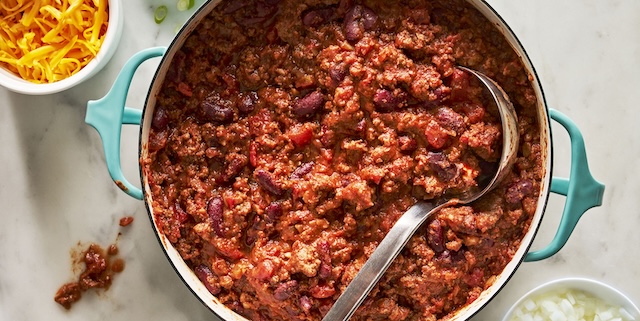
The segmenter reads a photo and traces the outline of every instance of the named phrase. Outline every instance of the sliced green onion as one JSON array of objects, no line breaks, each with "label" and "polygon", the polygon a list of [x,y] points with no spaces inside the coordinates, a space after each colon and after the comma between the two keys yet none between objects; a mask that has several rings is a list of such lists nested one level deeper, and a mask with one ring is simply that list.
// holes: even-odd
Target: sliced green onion
[{"label": "sliced green onion", "polygon": [[157,7],[154,13],[154,19],[157,24],[159,24],[163,22],[167,16],[168,12],[168,8],[164,5],[160,5],[162,6]]},{"label": "sliced green onion", "polygon": [[180,11],[185,11],[192,8],[194,5],[194,0],[179,0],[177,3],[177,9]]}]

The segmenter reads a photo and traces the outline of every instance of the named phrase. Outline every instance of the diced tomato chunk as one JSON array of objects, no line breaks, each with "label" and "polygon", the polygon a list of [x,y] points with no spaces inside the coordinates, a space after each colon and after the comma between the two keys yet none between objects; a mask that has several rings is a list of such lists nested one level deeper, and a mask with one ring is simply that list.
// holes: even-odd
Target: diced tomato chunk
[{"label": "diced tomato chunk", "polygon": [[179,203],[175,203],[174,210],[175,219],[180,223],[184,223],[188,218],[189,215],[182,208]]},{"label": "diced tomato chunk", "polygon": [[235,206],[236,202],[235,204],[235,199],[232,197],[225,197],[224,199],[227,206],[227,207],[231,208]]},{"label": "diced tomato chunk", "polygon": [[190,97],[193,95],[192,90],[189,85],[183,82],[179,82],[181,83],[178,83],[177,90],[182,94],[185,96]]},{"label": "diced tomato chunk", "polygon": [[320,299],[328,298],[334,295],[336,291],[334,287],[326,284],[322,285],[316,285],[310,288],[309,291],[312,297]]},{"label": "diced tomato chunk", "polygon": [[450,85],[451,89],[451,100],[456,101],[466,100],[469,96],[469,91],[470,87],[469,80],[469,75],[465,71],[458,69],[454,69],[453,73],[451,76],[451,81]]},{"label": "diced tomato chunk", "polygon": [[465,281],[468,285],[472,287],[481,286],[483,282],[484,274],[483,270],[479,268],[474,268],[471,272],[470,274],[465,277]]},{"label": "diced tomato chunk", "polygon": [[449,134],[436,122],[432,120],[427,126],[425,132],[425,136],[427,140],[430,145],[437,149],[444,147],[447,142]]},{"label": "diced tomato chunk", "polygon": [[305,124],[299,124],[292,127],[288,135],[289,139],[298,147],[302,147],[308,144],[312,140],[313,136],[313,129]]}]

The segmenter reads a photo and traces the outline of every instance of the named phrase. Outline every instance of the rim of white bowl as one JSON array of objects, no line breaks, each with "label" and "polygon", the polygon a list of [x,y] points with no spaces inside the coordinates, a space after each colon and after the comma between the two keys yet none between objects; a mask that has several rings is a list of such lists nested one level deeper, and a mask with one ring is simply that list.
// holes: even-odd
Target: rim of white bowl
[{"label": "rim of white bowl", "polygon": [[631,299],[623,293],[609,285],[597,280],[581,277],[568,277],[550,281],[536,287],[529,291],[513,304],[502,319],[502,321],[508,321],[517,308],[526,300],[536,295],[562,288],[569,288],[578,290],[582,290],[602,299],[608,303],[619,305],[632,315],[635,319],[640,321],[640,311]]},{"label": "rim of white bowl", "polygon": [[52,83],[38,84],[27,81],[4,68],[0,67],[0,85],[16,93],[35,95],[43,95],[57,93],[68,89],[89,79],[104,67],[114,54],[118,46],[121,37],[123,26],[123,14],[120,0],[108,0],[109,10],[109,23],[102,46],[94,58],[78,72],[70,77]]}]

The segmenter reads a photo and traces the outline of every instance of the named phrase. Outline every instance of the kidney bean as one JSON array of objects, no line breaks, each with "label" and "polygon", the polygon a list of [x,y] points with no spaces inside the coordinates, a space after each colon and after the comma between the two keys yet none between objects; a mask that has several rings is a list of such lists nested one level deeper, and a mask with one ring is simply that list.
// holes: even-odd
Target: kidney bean
[{"label": "kidney bean", "polygon": [[407,152],[411,152],[417,149],[417,142],[414,138],[407,136],[402,136],[398,137],[398,143],[400,150]]},{"label": "kidney bean", "polygon": [[455,131],[459,134],[463,133],[465,128],[465,124],[464,117],[456,112],[452,109],[448,107],[439,108],[436,114],[436,119],[443,127],[451,129]]},{"label": "kidney bean", "polygon": [[223,212],[224,208],[223,199],[220,197],[212,197],[207,204],[207,213],[209,217],[213,231],[219,237],[223,237],[224,235],[222,228],[223,216]]},{"label": "kidney bean", "polygon": [[363,6],[362,20],[364,28],[364,29],[368,31],[374,28],[376,24],[378,17],[376,13],[372,10],[369,8],[365,6],[364,8]]},{"label": "kidney bean", "polygon": [[249,91],[251,92],[239,93],[239,98],[237,103],[237,107],[240,112],[246,114],[251,113],[255,108],[259,98],[257,93],[253,91]]},{"label": "kidney bean", "polygon": [[376,110],[380,112],[390,112],[398,109],[403,107],[406,103],[406,93],[402,92],[395,93],[390,90],[386,89],[378,89],[374,95],[373,100]]},{"label": "kidney bean", "polygon": [[325,8],[321,8],[308,10],[302,13],[302,21],[305,26],[312,27],[316,27],[321,25],[333,19],[335,13],[335,9],[331,7],[327,7]]},{"label": "kidney bean", "polygon": [[446,265],[449,265],[466,260],[465,253],[466,251],[464,247],[457,251],[448,250],[446,249],[437,256],[437,260],[441,262]]},{"label": "kidney bean", "polygon": [[427,155],[428,164],[430,169],[435,172],[436,176],[441,180],[447,182],[453,179],[458,175],[458,171],[457,167],[453,164],[451,164],[443,153],[435,152],[429,152]]},{"label": "kidney bean", "polygon": [[373,29],[377,21],[378,16],[368,7],[360,5],[355,5],[349,10],[347,12],[344,19],[344,30],[346,39],[351,42],[357,42],[364,36],[364,32]]},{"label": "kidney bean", "polygon": [[363,36],[364,32],[363,28],[355,21],[349,21],[345,19],[345,27],[344,25],[346,39],[351,42],[356,42],[360,40]]},{"label": "kidney bean", "polygon": [[265,208],[265,212],[267,219],[268,222],[274,222],[281,217],[283,213],[283,209],[281,204],[278,202],[272,202]]},{"label": "kidney bean", "polygon": [[158,130],[160,131],[164,130],[167,126],[169,122],[169,118],[165,109],[163,108],[157,108],[154,113],[153,115],[152,122],[151,124],[153,128]]},{"label": "kidney bean", "polygon": [[327,279],[331,277],[332,275],[332,266],[324,262],[322,262],[319,267],[318,274],[319,277],[323,279]]},{"label": "kidney bean", "polygon": [[396,107],[395,106],[394,102],[395,98],[390,90],[383,89],[379,89],[374,95],[374,102],[379,109],[382,109],[388,111],[392,110]]},{"label": "kidney bean", "polygon": [[227,167],[223,177],[223,181],[228,182],[237,176],[248,163],[248,157],[244,155],[235,153],[229,156],[232,157],[231,161],[227,163]]},{"label": "kidney bean", "polygon": [[233,109],[217,101],[213,100],[206,99],[201,103],[201,107],[206,120],[221,123],[227,123],[233,120]]},{"label": "kidney bean", "polygon": [[316,250],[318,254],[319,258],[321,262],[318,272],[318,276],[323,279],[331,278],[332,274],[332,270],[331,253],[330,245],[327,241],[323,240],[317,242],[316,246]]},{"label": "kidney bean", "polygon": [[331,66],[329,70],[329,75],[336,85],[342,82],[348,73],[348,69],[349,67],[345,64],[342,63]]},{"label": "kidney bean", "polygon": [[308,313],[312,308],[312,304],[311,300],[308,296],[304,296],[304,295],[300,297],[299,301],[299,305],[302,310]]},{"label": "kidney bean", "polygon": [[428,225],[426,239],[429,246],[437,253],[441,253],[445,251],[444,238],[444,233],[442,225],[438,219],[435,219]]},{"label": "kidney bean", "polygon": [[215,295],[221,292],[220,286],[214,283],[214,275],[208,266],[202,264],[195,267],[194,271],[196,275],[205,286],[209,292]]},{"label": "kidney bean", "polygon": [[295,280],[289,280],[291,281],[282,282],[278,285],[274,291],[274,295],[275,299],[279,301],[283,301],[287,299],[297,291],[298,286],[298,282]]},{"label": "kidney bean", "polygon": [[507,190],[505,197],[506,201],[510,204],[516,204],[522,201],[523,198],[533,192],[533,184],[531,181],[523,179],[516,182],[510,185]]},{"label": "kidney bean", "polygon": [[320,240],[322,241],[318,241],[316,245],[317,251],[320,255],[320,259],[324,262],[331,262],[330,250],[330,246],[329,242],[325,240]]},{"label": "kidney bean", "polygon": [[264,170],[260,169],[255,172],[255,177],[258,184],[264,189],[268,192],[277,196],[281,196],[284,192],[282,188],[274,179],[270,173]]},{"label": "kidney bean", "polygon": [[302,164],[295,169],[290,176],[290,179],[300,179],[310,172],[312,169],[315,163],[313,162],[308,162]]},{"label": "kidney bean", "polygon": [[309,117],[313,115],[317,112],[323,107],[325,102],[324,97],[322,93],[318,91],[314,91],[300,98],[293,103],[292,110],[295,115],[299,117]]}]

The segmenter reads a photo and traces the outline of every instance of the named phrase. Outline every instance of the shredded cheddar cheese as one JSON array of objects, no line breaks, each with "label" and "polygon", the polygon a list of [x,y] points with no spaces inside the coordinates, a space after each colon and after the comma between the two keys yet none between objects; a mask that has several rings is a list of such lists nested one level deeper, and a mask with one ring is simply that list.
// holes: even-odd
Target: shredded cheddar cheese
[{"label": "shredded cheddar cheese", "polygon": [[50,83],[64,79],[76,73],[94,58],[102,45],[108,25],[108,7],[107,0],[0,0],[0,65],[18,75],[24,79],[36,83]]}]

